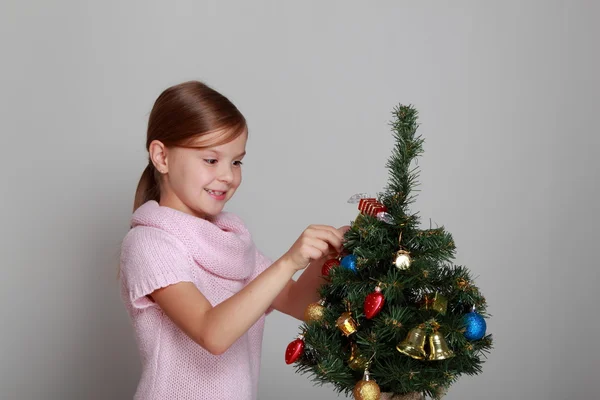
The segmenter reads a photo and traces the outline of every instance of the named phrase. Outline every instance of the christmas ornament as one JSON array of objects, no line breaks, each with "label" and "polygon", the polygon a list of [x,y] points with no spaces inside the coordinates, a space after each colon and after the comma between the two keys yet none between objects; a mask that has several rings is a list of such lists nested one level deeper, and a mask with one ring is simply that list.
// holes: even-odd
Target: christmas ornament
[{"label": "christmas ornament", "polygon": [[373,203],[368,206],[366,211],[369,215],[373,216],[377,216],[381,213],[387,212],[387,208],[386,206],[382,204],[377,202],[378,203]]},{"label": "christmas ornament", "polygon": [[426,338],[426,334],[424,330],[420,327],[416,327],[410,330],[405,340],[400,343],[395,348],[400,352],[415,359],[421,360],[426,358],[426,353],[424,349]]},{"label": "christmas ornament", "polygon": [[409,268],[411,264],[411,260],[409,252],[403,249],[402,240],[402,233],[400,233],[398,239],[398,244],[400,248],[397,252],[395,257],[394,264],[397,268],[401,270],[405,270]]},{"label": "christmas ornament", "polygon": [[379,220],[385,222],[389,224],[393,224],[393,219],[391,215],[387,212],[387,207],[381,203],[379,203],[376,198],[368,197],[368,195],[363,193],[358,194],[354,195],[348,200],[348,203],[358,203],[358,207],[359,211],[363,214],[368,215],[375,217]]},{"label": "christmas ornament", "polygon": [[470,286],[470,282],[463,278],[459,278],[456,283],[458,288],[461,290],[466,291]]},{"label": "christmas ornament", "polygon": [[301,333],[295,340],[288,344],[285,354],[285,360],[286,364],[291,364],[295,362],[302,356],[304,349],[305,345],[304,341],[304,337]]},{"label": "christmas ornament", "polygon": [[304,315],[304,321],[308,323],[322,320],[324,313],[325,309],[324,305],[325,301],[322,299],[315,303],[310,303],[305,310]]},{"label": "christmas ornament", "polygon": [[405,270],[409,268],[411,263],[410,253],[404,250],[400,250],[396,253],[396,257],[394,263],[394,264],[398,269]]},{"label": "christmas ornament", "polygon": [[335,259],[329,259],[324,263],[322,267],[322,271],[321,271],[323,276],[329,276],[330,270],[335,267],[340,265],[340,264],[339,260]]},{"label": "christmas ornament", "polygon": [[371,214],[367,211],[367,209],[370,205],[374,205],[378,204],[377,199],[373,198],[362,198],[364,199],[360,199],[358,205],[358,209],[361,213],[369,215]]},{"label": "christmas ornament", "polygon": [[350,203],[355,204],[360,202],[360,200],[365,198],[369,198],[369,195],[365,193],[357,193],[349,198],[347,202]]},{"label": "christmas ornament", "polygon": [[435,331],[432,335],[429,336],[429,347],[430,353],[428,357],[429,360],[442,360],[450,358],[454,356],[453,351],[449,349],[443,335],[439,331]]},{"label": "christmas ornament", "polygon": [[360,352],[358,346],[354,343],[352,343],[351,352],[348,362],[349,367],[355,371],[364,370],[366,367],[368,361]]},{"label": "christmas ornament", "polygon": [[364,214],[376,217],[380,213],[387,211],[387,207],[373,198],[368,199],[364,199],[360,200],[358,208],[360,212]]},{"label": "christmas ornament", "polygon": [[484,318],[474,310],[473,310],[463,316],[463,323],[465,327],[464,335],[467,340],[471,341],[478,340],[482,339],[485,335],[486,331],[486,323]]},{"label": "christmas ornament", "polygon": [[336,324],[345,336],[349,336],[357,331],[357,325],[352,317],[351,312],[344,312],[337,320]]},{"label": "christmas ornament", "polygon": [[423,300],[423,304],[420,309],[430,310],[434,310],[443,315],[445,315],[447,310],[447,304],[448,302],[446,297],[441,295],[437,292],[433,294],[425,294]]},{"label": "christmas ornament", "polygon": [[364,214],[375,217],[379,220],[385,222],[392,223],[393,221],[391,216],[387,211],[387,207],[373,198],[366,199],[362,199],[359,203],[359,211]]},{"label": "christmas ornament", "polygon": [[375,317],[381,310],[385,302],[385,298],[381,292],[381,289],[378,285],[375,289],[375,291],[367,295],[365,299],[364,306],[364,311],[366,319],[371,319]]},{"label": "christmas ornament", "polygon": [[341,262],[341,266],[345,269],[349,270],[355,273],[357,273],[357,269],[356,264],[357,258],[355,255],[351,254],[346,256],[342,258]]},{"label": "christmas ornament", "polygon": [[381,394],[380,389],[376,382],[370,378],[370,374],[368,370],[365,370],[364,374],[363,379],[356,384],[353,390],[353,395],[356,400],[380,400],[380,396]]},{"label": "christmas ornament", "polygon": [[387,212],[383,212],[376,215],[377,219],[388,224],[392,225],[394,224],[394,220],[392,216],[388,213]]}]

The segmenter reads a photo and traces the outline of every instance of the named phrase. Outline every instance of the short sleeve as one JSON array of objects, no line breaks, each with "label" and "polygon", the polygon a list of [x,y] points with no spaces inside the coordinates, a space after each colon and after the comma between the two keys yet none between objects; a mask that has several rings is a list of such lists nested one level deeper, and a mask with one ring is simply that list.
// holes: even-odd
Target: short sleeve
[{"label": "short sleeve", "polygon": [[129,231],[122,243],[120,262],[121,276],[125,290],[133,307],[141,309],[155,305],[147,296],[156,290],[180,282],[193,282],[193,278],[187,250],[180,241],[168,233],[156,228],[139,226]]}]

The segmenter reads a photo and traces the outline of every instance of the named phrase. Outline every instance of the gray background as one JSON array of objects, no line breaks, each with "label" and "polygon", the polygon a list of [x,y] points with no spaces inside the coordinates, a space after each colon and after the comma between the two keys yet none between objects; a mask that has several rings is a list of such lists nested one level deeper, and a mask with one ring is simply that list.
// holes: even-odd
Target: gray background
[{"label": "gray background", "polygon": [[[0,6],[2,175],[0,317],[0,399],[128,399],[133,395],[139,373],[138,355],[127,315],[120,300],[116,275],[120,241],[127,230],[134,190],[145,163],[145,129],[152,102],[165,87],[190,79],[204,80],[226,95],[247,115],[251,131],[243,185],[228,207],[245,218],[258,245],[273,259],[283,254],[308,223],[347,224],[356,216],[356,207],[345,202],[352,193],[380,191],[388,181],[385,166],[393,141],[387,124],[396,103],[414,104],[420,111],[426,153],[420,161],[422,190],[415,205],[425,223],[444,225],[453,234],[458,246],[457,263],[470,267],[490,305],[489,331],[495,335],[495,347],[480,376],[461,378],[446,399],[595,399],[599,372],[598,273],[598,144],[600,6],[595,1],[455,1],[451,2],[359,1],[236,2],[40,1],[3,1]],[[337,399],[330,387],[317,387],[283,363],[284,349],[298,331],[299,322],[283,315],[271,315],[265,330],[260,399]]]}]

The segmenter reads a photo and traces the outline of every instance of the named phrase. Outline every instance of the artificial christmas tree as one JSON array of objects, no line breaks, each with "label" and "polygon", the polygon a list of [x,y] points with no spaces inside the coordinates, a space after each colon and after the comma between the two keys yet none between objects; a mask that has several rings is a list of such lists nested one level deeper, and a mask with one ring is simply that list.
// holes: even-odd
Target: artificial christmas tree
[{"label": "artificial christmas tree", "polygon": [[355,194],[349,201],[358,204],[358,214],[345,236],[344,252],[335,260],[330,260],[323,269],[324,283],[319,291],[320,302],[309,306],[301,332],[301,339],[291,343],[286,354],[286,362],[295,364],[298,372],[311,374],[317,384],[331,383],[337,391],[362,399],[441,397],[462,374],[473,375],[481,372],[482,358],[492,347],[492,336],[485,333],[486,300],[474,283],[470,272],[466,267],[453,265],[455,245],[451,235],[442,227],[422,229],[417,215],[408,209],[415,199],[413,193],[419,172],[412,163],[423,151],[423,139],[417,135],[417,111],[411,106],[400,105],[394,109],[392,127],[396,143],[387,165],[390,174],[388,188],[376,197]]}]

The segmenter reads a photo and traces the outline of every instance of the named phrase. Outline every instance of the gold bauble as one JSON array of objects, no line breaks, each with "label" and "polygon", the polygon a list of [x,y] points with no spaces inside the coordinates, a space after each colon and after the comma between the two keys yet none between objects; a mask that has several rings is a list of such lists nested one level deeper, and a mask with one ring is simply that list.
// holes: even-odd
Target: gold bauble
[{"label": "gold bauble", "polygon": [[352,317],[350,312],[345,312],[337,319],[337,323],[338,328],[342,331],[345,336],[349,336],[357,331],[357,325]]},{"label": "gold bauble", "polygon": [[396,254],[396,258],[394,264],[398,269],[405,270],[409,268],[411,264],[411,260],[409,252],[403,250],[399,250]]},{"label": "gold bauble", "polygon": [[380,400],[381,393],[379,387],[375,381],[370,380],[369,376],[368,371],[365,371],[365,377],[359,382],[355,386],[353,390],[353,395],[356,400]]},{"label": "gold bauble", "polygon": [[305,310],[304,315],[304,321],[308,323],[322,320],[325,312],[324,301],[320,300],[319,302],[309,304]]}]

